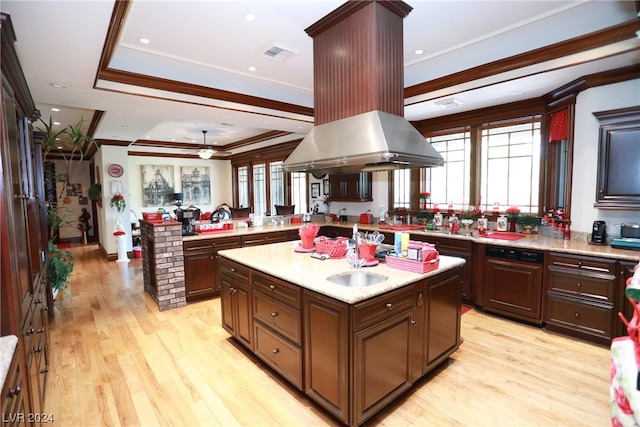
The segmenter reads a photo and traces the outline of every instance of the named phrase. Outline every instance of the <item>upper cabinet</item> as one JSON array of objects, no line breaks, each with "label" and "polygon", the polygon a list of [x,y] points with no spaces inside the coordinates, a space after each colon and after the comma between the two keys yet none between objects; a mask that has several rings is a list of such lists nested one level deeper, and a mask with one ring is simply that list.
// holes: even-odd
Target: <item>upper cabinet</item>
[{"label": "upper cabinet", "polygon": [[600,123],[596,200],[594,206],[600,208],[635,209],[640,209],[640,107],[629,108],[593,113]]},{"label": "upper cabinet", "polygon": [[361,172],[353,174],[331,174],[329,177],[329,183],[330,187],[329,198],[330,202],[339,200],[344,201],[357,202],[372,201],[372,172]]}]

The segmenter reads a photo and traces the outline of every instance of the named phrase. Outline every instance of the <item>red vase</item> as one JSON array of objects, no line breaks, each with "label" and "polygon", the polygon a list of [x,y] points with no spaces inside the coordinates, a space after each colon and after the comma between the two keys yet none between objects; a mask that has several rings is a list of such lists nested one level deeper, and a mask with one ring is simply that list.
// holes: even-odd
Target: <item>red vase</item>
[{"label": "red vase", "polygon": [[509,219],[509,231],[512,232],[516,232],[516,220],[515,218],[513,219]]}]

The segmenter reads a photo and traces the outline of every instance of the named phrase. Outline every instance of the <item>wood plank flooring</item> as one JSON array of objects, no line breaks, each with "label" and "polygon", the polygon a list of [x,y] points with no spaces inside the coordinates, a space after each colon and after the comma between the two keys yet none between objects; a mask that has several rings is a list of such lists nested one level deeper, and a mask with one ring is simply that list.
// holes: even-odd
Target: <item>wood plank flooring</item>
[{"label": "wood plank flooring", "polygon": [[[339,423],[235,343],[221,327],[219,299],[192,304],[179,309],[159,313],[156,303],[143,291],[141,259],[132,259],[128,265],[104,261],[95,245],[71,247],[76,262],[71,286],[73,295],[60,295],[55,303],[55,318],[51,324],[51,356],[45,408],[59,426],[333,426]],[[610,426],[608,389],[610,360],[609,349],[553,334],[540,329],[472,310],[462,316],[463,345],[447,362],[366,425],[400,426]]]}]

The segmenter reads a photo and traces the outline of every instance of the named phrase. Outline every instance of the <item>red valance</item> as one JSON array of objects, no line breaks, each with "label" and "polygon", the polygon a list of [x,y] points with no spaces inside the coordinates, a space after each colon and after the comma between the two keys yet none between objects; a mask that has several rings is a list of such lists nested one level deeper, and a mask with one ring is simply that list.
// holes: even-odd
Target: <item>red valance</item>
[{"label": "red valance", "polygon": [[560,140],[568,139],[568,109],[566,109],[552,114],[551,117],[549,131],[549,142]]}]

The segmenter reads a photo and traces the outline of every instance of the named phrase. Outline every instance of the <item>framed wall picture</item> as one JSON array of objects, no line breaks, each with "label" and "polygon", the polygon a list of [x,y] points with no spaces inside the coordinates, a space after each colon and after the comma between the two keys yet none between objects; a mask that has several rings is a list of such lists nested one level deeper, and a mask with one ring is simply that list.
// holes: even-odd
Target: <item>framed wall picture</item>
[{"label": "framed wall picture", "polygon": [[318,198],[320,195],[320,184],[318,183],[312,183],[311,186],[311,197],[314,198]]},{"label": "framed wall picture", "polygon": [[330,189],[329,183],[329,179],[324,179],[323,182],[323,195],[329,195]]},{"label": "framed wall picture", "polygon": [[71,184],[71,183],[67,185],[67,196],[82,196],[82,184],[78,183],[75,183]]},{"label": "framed wall picture", "polygon": [[84,197],[80,196],[78,200],[78,204],[81,205],[87,205],[88,203],[88,197]]}]

